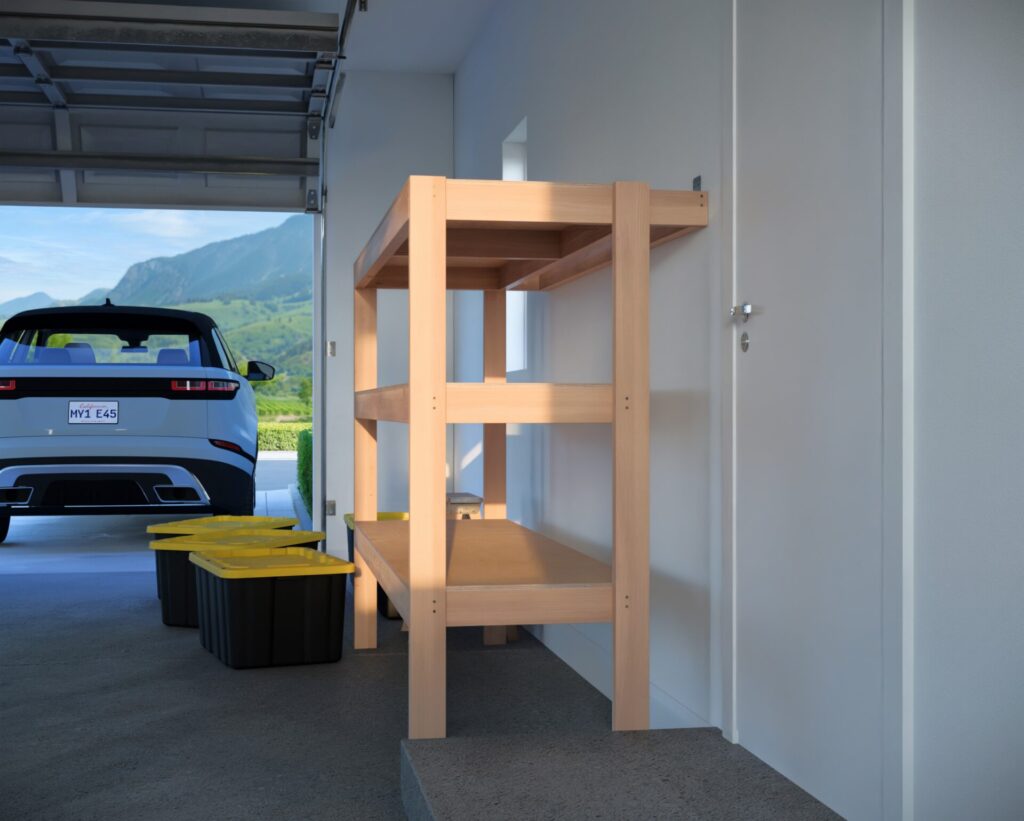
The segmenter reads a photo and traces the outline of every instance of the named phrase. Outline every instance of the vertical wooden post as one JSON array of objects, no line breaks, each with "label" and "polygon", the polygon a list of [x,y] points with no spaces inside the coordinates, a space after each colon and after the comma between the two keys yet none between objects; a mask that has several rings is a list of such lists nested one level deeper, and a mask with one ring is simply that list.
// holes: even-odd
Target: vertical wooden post
[{"label": "vertical wooden post", "polygon": [[[484,512],[485,519],[503,519],[507,517],[506,493],[506,424],[484,424],[483,429]],[[506,361],[506,293],[502,291],[485,291],[483,316],[484,383],[503,383],[507,380]],[[501,645],[506,643],[507,631],[506,626],[484,626],[484,644],[489,645]]]},{"label": "vertical wooden post", "polygon": [[446,733],[446,570],[447,566],[446,507],[446,182],[444,177],[411,177],[409,184],[409,477],[410,531],[409,548],[410,603],[409,624],[409,738],[443,738]]},{"label": "vertical wooden post", "polygon": [[[502,519],[507,517],[506,494],[506,426],[502,424],[485,424],[483,436],[484,480],[484,517],[490,519]],[[502,291],[484,291],[484,383],[506,383],[506,293]]]},{"label": "vertical wooden post", "polygon": [[[377,491],[378,479],[377,446],[377,421],[355,419],[353,456],[354,472],[354,517],[356,521],[375,521],[378,513]],[[355,289],[354,294],[354,389],[358,391],[377,388],[377,290]],[[359,541],[357,536],[354,557],[356,572],[353,579],[354,649],[374,649],[377,645],[377,581],[359,552]]]},{"label": "vertical wooden post", "polygon": [[613,581],[614,593],[613,636],[613,730],[640,730],[649,728],[649,243],[650,221],[649,188],[645,183],[615,182],[613,200],[614,362],[614,444]]}]

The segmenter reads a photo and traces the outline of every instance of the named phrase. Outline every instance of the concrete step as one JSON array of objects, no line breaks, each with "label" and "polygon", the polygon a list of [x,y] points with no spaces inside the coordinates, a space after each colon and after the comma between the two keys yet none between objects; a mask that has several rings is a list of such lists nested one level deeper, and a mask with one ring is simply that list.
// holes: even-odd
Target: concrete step
[{"label": "concrete step", "polygon": [[812,820],[840,817],[745,749],[725,740],[718,729],[702,728],[623,733],[539,734],[492,735],[431,740],[403,741],[401,755],[402,800],[408,818],[417,821],[467,821],[484,818],[490,821],[542,819],[709,819],[718,821],[760,819]]}]

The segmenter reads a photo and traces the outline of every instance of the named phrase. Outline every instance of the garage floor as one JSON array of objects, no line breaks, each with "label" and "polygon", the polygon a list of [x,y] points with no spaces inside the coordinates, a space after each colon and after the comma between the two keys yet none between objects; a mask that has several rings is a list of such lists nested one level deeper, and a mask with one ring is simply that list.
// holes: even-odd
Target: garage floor
[{"label": "garage floor", "polygon": [[[199,646],[197,631],[162,625],[143,516],[53,519],[15,519],[9,541],[0,546],[0,820],[92,821],[206,819],[403,819],[400,743],[406,733],[406,638],[395,621],[382,620],[380,650],[355,654],[349,631],[340,664],[241,671],[228,670]],[[562,800],[575,784],[567,769],[584,749],[598,768],[621,769],[622,758],[610,734],[610,702],[529,635],[504,647],[483,647],[478,628],[449,631],[449,733],[455,743],[443,749],[428,744],[406,749],[406,769],[415,761],[417,790],[405,793],[415,816],[454,819],[552,817],[544,808],[560,807],[559,818],[605,817],[638,818],[636,799],[626,794],[629,783],[649,792],[637,778],[601,796],[603,812],[595,816],[589,804]],[[747,753],[730,798],[715,818],[829,817],[822,807]],[[668,817],[694,817],[685,792],[665,787],[686,768],[661,768],[659,791],[674,809]],[[740,755],[717,734],[698,743],[716,745],[716,755]],[[505,775],[524,765],[523,754],[539,765],[510,780]],[[263,472],[265,485],[289,474],[284,467]],[[641,750],[630,757],[635,771],[646,771]],[[476,783],[473,791],[462,789],[459,772]],[[277,487],[265,497],[275,504],[283,500]],[[555,753],[552,743],[571,746]]]},{"label": "garage floor", "polygon": [[[399,749],[406,730],[406,642],[397,622],[382,621],[380,651],[345,654],[340,664],[232,672],[199,647],[197,631],[161,625],[145,517],[15,518],[8,541],[0,546],[0,819],[61,821],[199,819],[401,819]],[[611,719],[607,700],[529,637],[505,648],[483,648],[478,630],[451,631],[449,673],[454,711],[450,723],[452,734],[538,732],[547,727],[604,730]],[[295,465],[261,461],[259,486],[273,505]]]},{"label": "garage floor", "polygon": [[[0,574],[0,737],[0,817],[15,819],[133,819],[404,819],[399,788],[399,744],[406,726],[405,639],[394,621],[382,625],[382,649],[372,654],[350,652],[336,665],[237,671],[222,666],[199,646],[196,630],[162,626],[151,571]],[[449,671],[453,705],[451,732],[520,733],[565,728],[604,730],[609,723],[609,702],[530,638],[505,648],[483,648],[478,631],[452,631]],[[133,525],[124,520],[106,529],[128,543]],[[109,554],[97,554],[97,564],[107,563]]]}]

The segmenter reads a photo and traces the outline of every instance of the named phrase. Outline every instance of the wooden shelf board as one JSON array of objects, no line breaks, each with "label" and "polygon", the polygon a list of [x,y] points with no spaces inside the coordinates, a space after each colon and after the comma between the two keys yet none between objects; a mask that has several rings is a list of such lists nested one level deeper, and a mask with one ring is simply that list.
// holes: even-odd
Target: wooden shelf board
[{"label": "wooden shelf board", "polygon": [[[612,608],[612,582],[610,566],[508,520],[461,520],[448,523],[447,605],[448,625],[457,626],[611,621]],[[409,596],[409,521],[356,522],[356,546],[403,617],[407,615]]]},{"label": "wooden shelf board", "polygon": [[[445,180],[447,224],[446,231],[447,288],[451,290],[550,290],[610,264],[613,185],[449,179]],[[408,285],[408,183],[390,208],[355,264],[356,288],[406,289]],[[650,192],[651,244],[656,245],[708,224],[707,194],[703,192],[655,190]]]},{"label": "wooden shelf board", "polygon": [[[614,417],[613,387],[607,384],[489,383],[448,383],[446,391],[446,422],[452,424],[610,424]],[[409,423],[409,389],[407,385],[395,385],[355,392],[355,414],[356,419]]]},{"label": "wooden shelf board", "polygon": [[357,288],[369,287],[375,275],[407,240],[409,224],[409,186],[408,181],[397,196],[357,259],[354,268],[354,277]]},{"label": "wooden shelf board", "polygon": [[454,424],[474,423],[493,424],[497,423],[544,424],[610,424],[613,420],[613,399],[612,386],[605,384],[493,383],[447,383],[447,421]]}]

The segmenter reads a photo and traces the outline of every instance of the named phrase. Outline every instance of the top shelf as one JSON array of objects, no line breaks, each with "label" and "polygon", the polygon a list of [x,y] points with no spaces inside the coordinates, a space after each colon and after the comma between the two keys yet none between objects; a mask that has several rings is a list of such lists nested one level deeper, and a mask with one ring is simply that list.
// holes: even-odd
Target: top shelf
[{"label": "top shelf", "polygon": [[[448,289],[489,290],[549,290],[604,267],[612,260],[613,185],[446,179],[445,188]],[[356,288],[375,289],[407,289],[408,280],[409,186],[407,181],[355,263]],[[650,193],[650,242],[653,247],[708,224],[707,193],[654,189]]]}]

